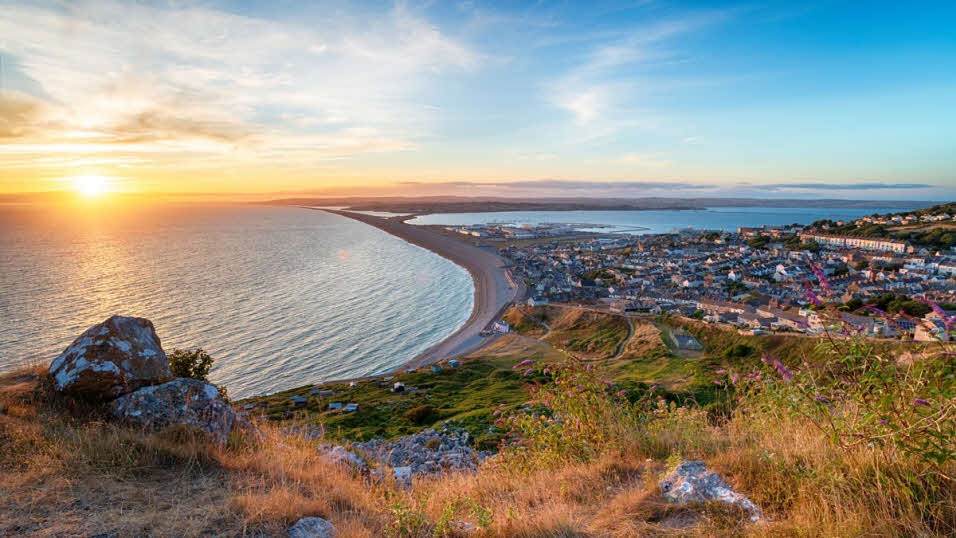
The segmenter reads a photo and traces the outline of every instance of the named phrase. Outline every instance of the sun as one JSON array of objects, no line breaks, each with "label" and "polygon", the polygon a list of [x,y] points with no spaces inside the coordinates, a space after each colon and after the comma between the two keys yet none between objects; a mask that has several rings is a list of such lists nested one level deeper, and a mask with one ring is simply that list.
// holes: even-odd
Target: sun
[{"label": "sun", "polygon": [[86,176],[74,176],[72,179],[74,189],[82,195],[89,198],[93,198],[98,197],[107,192],[109,185],[109,180],[107,177],[95,175],[88,175]]}]

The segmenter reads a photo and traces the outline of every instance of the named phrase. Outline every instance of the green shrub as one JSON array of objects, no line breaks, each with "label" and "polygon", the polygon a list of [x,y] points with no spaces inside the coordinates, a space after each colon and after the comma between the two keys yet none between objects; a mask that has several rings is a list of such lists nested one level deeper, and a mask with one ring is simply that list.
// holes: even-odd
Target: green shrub
[{"label": "green shrub", "polygon": [[195,379],[201,381],[208,382],[207,377],[213,363],[214,359],[201,348],[184,350],[182,349],[174,349],[168,356],[171,371],[177,377],[183,377]]},{"label": "green shrub", "polygon": [[417,425],[422,425],[430,419],[434,412],[434,407],[430,405],[421,405],[407,411],[404,416],[408,420]]}]

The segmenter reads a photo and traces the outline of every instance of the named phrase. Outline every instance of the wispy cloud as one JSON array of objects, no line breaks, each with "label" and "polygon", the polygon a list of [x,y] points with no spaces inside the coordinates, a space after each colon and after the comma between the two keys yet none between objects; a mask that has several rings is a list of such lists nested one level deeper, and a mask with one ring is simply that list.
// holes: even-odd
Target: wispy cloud
[{"label": "wispy cloud", "polygon": [[0,50],[22,74],[42,89],[43,98],[8,91],[0,95],[0,167],[5,153],[38,158],[56,151],[80,155],[109,153],[116,163],[158,158],[174,152],[189,157],[190,165],[257,160],[304,161],[367,152],[415,149],[417,140],[429,134],[436,121],[433,110],[421,103],[421,91],[427,81],[448,72],[465,73],[478,67],[482,57],[466,45],[444,34],[421,14],[400,3],[383,15],[370,19],[332,8],[315,27],[252,17],[184,2],[160,7],[129,3],[89,1],[72,4],[6,5],[0,21]]},{"label": "wispy cloud", "polygon": [[609,135],[626,126],[639,125],[647,119],[641,116],[634,96],[654,82],[642,68],[648,63],[672,57],[676,54],[667,48],[669,43],[680,36],[717,24],[729,16],[730,11],[706,11],[632,28],[626,32],[609,36],[591,49],[576,66],[548,85],[546,99],[553,105],[570,113],[578,126],[587,127],[591,137]]},{"label": "wispy cloud", "polygon": [[921,183],[890,183],[874,182],[852,183],[834,183],[814,182],[812,183],[776,183],[757,185],[755,187],[767,190],[824,190],[828,191],[837,190],[857,191],[876,190],[902,190],[925,189],[937,188],[939,186]]}]

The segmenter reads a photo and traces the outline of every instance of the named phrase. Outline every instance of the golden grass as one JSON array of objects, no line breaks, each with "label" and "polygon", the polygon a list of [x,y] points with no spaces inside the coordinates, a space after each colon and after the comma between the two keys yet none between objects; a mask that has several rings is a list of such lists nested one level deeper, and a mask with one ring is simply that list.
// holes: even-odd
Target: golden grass
[{"label": "golden grass", "polygon": [[[877,450],[861,447],[850,453],[840,451],[803,423],[780,416],[739,416],[715,428],[703,411],[670,409],[639,445],[591,461],[525,474],[511,474],[489,462],[477,473],[417,481],[409,492],[390,483],[375,484],[321,459],[313,442],[285,436],[274,427],[263,425],[266,439],[257,445],[233,438],[226,447],[215,447],[186,432],[149,433],[112,424],[90,409],[69,409],[46,393],[37,371],[0,377],[0,535],[86,535],[108,532],[123,536],[278,535],[299,518],[316,515],[331,520],[340,536],[382,536],[408,529],[410,536],[429,536],[445,528],[447,535],[459,535],[457,521],[482,526],[484,535],[530,537],[559,536],[942,536],[956,534],[956,487],[890,448]],[[668,454],[704,460],[763,508],[768,521],[750,525],[741,515],[719,505],[677,506],[665,502],[655,484]]]}]

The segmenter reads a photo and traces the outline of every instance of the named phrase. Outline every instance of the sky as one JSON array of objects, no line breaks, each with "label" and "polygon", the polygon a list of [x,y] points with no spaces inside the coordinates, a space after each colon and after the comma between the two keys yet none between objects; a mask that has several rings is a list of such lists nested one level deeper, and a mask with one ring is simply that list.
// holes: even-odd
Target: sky
[{"label": "sky", "polygon": [[196,2],[0,1],[0,194],[76,189],[97,192],[225,194],[427,194],[557,196],[729,196],[927,200],[956,200],[956,2],[808,1],[796,2],[673,2],[658,0],[619,2],[440,2]]}]

